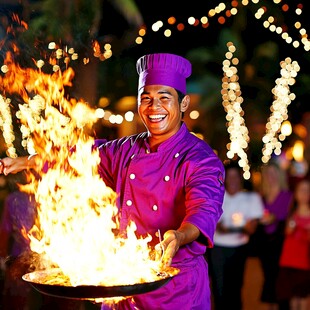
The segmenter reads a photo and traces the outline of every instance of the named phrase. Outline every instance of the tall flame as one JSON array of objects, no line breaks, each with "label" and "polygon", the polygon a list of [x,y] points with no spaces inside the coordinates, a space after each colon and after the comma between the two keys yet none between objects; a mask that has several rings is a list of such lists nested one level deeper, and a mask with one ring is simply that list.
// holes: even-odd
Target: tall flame
[{"label": "tall flame", "polygon": [[[52,74],[42,73],[42,61],[34,62],[41,65],[34,68],[24,68],[13,62],[13,55],[8,52],[4,65],[6,69],[0,80],[0,89],[3,97],[18,94],[23,102],[18,105],[17,117],[21,120],[24,146],[40,154],[37,162],[39,175],[32,175],[30,183],[21,189],[34,194],[37,205],[37,214],[36,223],[27,234],[33,251],[39,254],[48,263],[47,267],[58,266],[70,279],[71,285],[112,285],[129,284],[154,281],[157,272],[160,268],[159,260],[151,259],[151,250],[148,244],[152,237],[137,238],[135,234],[136,226],[133,222],[128,226],[125,237],[116,233],[119,229],[117,218],[118,210],[115,204],[116,193],[103,182],[98,173],[98,165],[100,161],[98,150],[93,147],[94,139],[89,133],[91,127],[97,119],[94,110],[81,100],[71,99],[66,92],[66,87],[71,86],[74,75],[72,68],[68,67],[64,71],[54,70]],[[54,66],[55,62],[49,61]]]}]

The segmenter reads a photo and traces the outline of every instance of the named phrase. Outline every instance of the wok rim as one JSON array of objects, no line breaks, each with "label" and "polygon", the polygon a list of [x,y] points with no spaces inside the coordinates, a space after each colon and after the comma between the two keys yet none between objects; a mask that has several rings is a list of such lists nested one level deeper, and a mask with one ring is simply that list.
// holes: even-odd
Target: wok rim
[{"label": "wok rim", "polygon": [[50,284],[38,283],[31,279],[36,273],[40,274],[50,272],[52,271],[50,270],[46,271],[34,271],[23,275],[22,278],[25,282],[29,283],[34,289],[43,294],[58,297],[73,299],[98,299],[102,298],[123,297],[147,293],[157,289],[161,287],[170,281],[176,274],[170,276],[169,274],[161,279],[150,282],[139,283],[127,285],[115,285],[111,286],[93,285],[84,285],[70,286]]}]

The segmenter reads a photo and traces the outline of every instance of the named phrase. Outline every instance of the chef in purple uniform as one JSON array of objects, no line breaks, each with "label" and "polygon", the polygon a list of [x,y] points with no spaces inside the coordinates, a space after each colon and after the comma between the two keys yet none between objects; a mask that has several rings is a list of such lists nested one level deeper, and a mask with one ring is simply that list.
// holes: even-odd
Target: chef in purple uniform
[{"label": "chef in purple uniform", "polygon": [[212,247],[215,228],[221,214],[224,190],[223,181],[223,164],[207,143],[190,133],[182,119],[190,103],[190,97],[186,93],[186,79],[191,73],[191,65],[189,61],[177,55],[160,53],[146,55],[137,60],[137,70],[139,75],[138,98],[138,113],[146,128],[145,132],[105,143],[99,146],[101,161],[99,171],[107,185],[118,193],[118,205],[120,212],[120,225],[124,230],[131,219],[137,224],[137,234],[145,237],[147,233],[152,234],[154,245],[159,242],[157,231],[163,232],[164,260],[166,264],[180,269],[180,273],[164,286],[152,292],[134,296],[134,304],[130,305],[130,299],[119,305],[117,309],[164,310],[207,310],[211,308],[208,269],[204,254],[207,247]]},{"label": "chef in purple uniform", "polygon": [[[153,246],[159,243],[158,230],[163,236],[162,245],[164,249],[164,264],[179,268],[181,272],[160,288],[148,293],[135,295],[133,300],[128,299],[117,304],[117,309],[161,310],[210,310],[211,306],[208,269],[204,255],[206,248],[213,246],[213,237],[217,223],[222,213],[222,205],[225,188],[223,184],[224,172],[222,162],[207,143],[190,133],[182,119],[190,104],[190,97],[186,93],[186,79],[191,75],[191,63],[186,59],[175,54],[159,53],[142,56],[137,62],[137,71],[139,75],[138,98],[138,113],[146,128],[146,132],[106,142],[96,140],[96,145],[99,149],[101,161],[99,171],[105,183],[118,194],[117,204],[119,209],[120,228],[125,230],[130,220],[137,224],[137,234],[141,236],[152,235]],[[28,164],[5,158],[0,166],[0,174],[3,170],[7,174],[26,165],[33,165],[33,157]],[[102,309],[109,309],[103,303]]]}]

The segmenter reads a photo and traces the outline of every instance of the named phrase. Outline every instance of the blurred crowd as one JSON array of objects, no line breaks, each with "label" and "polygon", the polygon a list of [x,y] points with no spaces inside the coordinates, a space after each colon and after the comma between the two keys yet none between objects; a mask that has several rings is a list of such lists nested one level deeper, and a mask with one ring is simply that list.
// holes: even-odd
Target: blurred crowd
[{"label": "blurred crowd", "polygon": [[[267,164],[262,165],[257,173],[259,177],[254,180],[244,181],[239,163],[231,162],[225,163],[226,176],[225,181],[225,194],[222,213],[214,238],[214,247],[207,250],[205,257],[209,265],[210,283],[212,290],[213,310],[243,310],[242,290],[244,283],[244,273],[247,259],[254,256],[258,258],[263,275],[263,283],[259,293],[260,302],[266,310],[310,310],[310,179],[308,175],[292,179],[288,173],[277,161],[272,160]],[[19,184],[24,184],[27,179],[24,171],[15,175],[4,176],[0,174],[0,205],[1,209],[0,240],[1,286],[2,291],[0,309],[81,309],[99,309],[99,306],[90,302],[66,299],[42,295],[21,279],[22,275],[32,270],[27,257],[30,251],[29,244],[24,232],[31,228],[35,220],[36,208],[34,198],[19,190]]]},{"label": "blurred crowd", "polygon": [[209,270],[213,292],[214,310],[224,310],[228,309],[239,310],[243,309],[242,290],[244,283],[244,271],[247,258],[254,256],[258,258],[263,276],[263,283],[259,293],[261,309],[270,310],[310,310],[310,179],[308,175],[291,178],[287,170],[283,168],[277,160],[272,160],[266,164],[262,165],[258,172],[259,177],[253,182],[244,182],[242,175],[242,170],[237,163],[229,162],[225,164],[226,173],[225,184],[226,190],[223,205],[223,214],[218,224],[214,240],[214,248],[207,250],[206,257],[209,262]]}]

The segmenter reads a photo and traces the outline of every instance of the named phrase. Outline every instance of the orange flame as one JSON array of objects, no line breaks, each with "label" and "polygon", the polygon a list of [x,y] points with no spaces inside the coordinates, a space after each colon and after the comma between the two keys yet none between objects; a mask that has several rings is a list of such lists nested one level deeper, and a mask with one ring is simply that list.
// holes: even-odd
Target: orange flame
[{"label": "orange flame", "polygon": [[93,137],[88,134],[88,130],[97,119],[94,110],[81,100],[67,98],[65,91],[67,86],[71,86],[74,73],[70,67],[63,72],[59,70],[51,74],[42,73],[41,68],[23,68],[14,63],[12,54],[8,53],[5,62],[8,71],[0,78],[0,91],[7,96],[18,92],[24,103],[19,105],[18,117],[22,122],[21,130],[28,145],[41,155],[38,161],[39,178],[32,176],[31,181],[23,190],[35,194],[38,214],[35,224],[28,233],[32,251],[40,254],[48,263],[45,267],[58,266],[69,279],[72,285],[113,285],[130,284],[155,281],[160,267],[160,261],[152,258],[149,243],[151,236],[144,238],[137,238],[135,234],[136,226],[132,221],[127,230],[126,237],[115,234],[119,227],[117,219],[118,210],[115,204],[116,194],[101,179],[98,173],[99,155],[97,150],[92,148],[94,142]]}]

